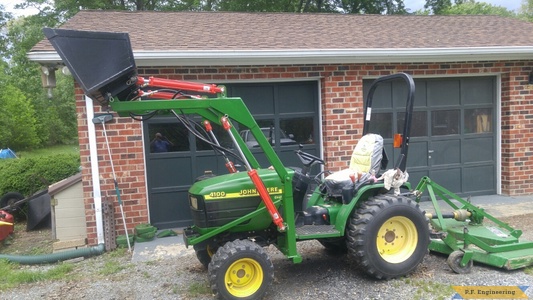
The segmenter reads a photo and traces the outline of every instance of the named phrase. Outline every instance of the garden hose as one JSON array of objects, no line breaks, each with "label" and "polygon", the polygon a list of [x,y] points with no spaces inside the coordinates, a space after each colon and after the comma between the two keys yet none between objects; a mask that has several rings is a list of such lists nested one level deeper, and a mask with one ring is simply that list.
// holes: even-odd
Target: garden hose
[{"label": "garden hose", "polygon": [[105,248],[104,244],[100,244],[92,247],[84,248],[80,248],[73,250],[64,251],[50,254],[38,255],[0,255],[0,260],[4,259],[11,262],[28,265],[43,264],[49,264],[76,258],[83,257],[85,258],[100,255],[105,252]]}]

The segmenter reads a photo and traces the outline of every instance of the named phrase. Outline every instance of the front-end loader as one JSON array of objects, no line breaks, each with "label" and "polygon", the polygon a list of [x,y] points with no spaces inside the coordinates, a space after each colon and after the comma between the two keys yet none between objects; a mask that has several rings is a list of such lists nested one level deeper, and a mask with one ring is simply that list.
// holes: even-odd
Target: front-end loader
[{"label": "front-end loader", "polygon": [[[304,254],[298,251],[297,242],[317,239],[326,248],[346,250],[368,275],[382,280],[405,275],[415,270],[427,253],[430,240],[428,217],[420,208],[411,191],[406,168],[415,89],[414,81],[409,74],[401,73],[380,77],[371,84],[365,101],[363,135],[355,147],[347,169],[330,174],[325,170],[316,175],[310,175],[313,167],[323,168],[324,160],[300,150],[294,151],[304,166],[300,168],[284,166],[241,98],[226,97],[224,86],[138,76],[127,33],[89,32],[47,28],[43,31],[87,95],[120,115],[142,119],[160,114],[173,115],[197,138],[209,144],[224,157],[228,173],[216,176],[212,174],[202,176],[189,188],[188,200],[194,223],[184,229],[185,245],[193,247],[200,262],[207,267],[212,290],[217,297],[225,299],[260,299],[268,290],[274,279],[274,267],[263,247],[273,245],[294,263],[300,263]],[[395,165],[388,169],[388,159],[383,146],[383,138],[376,132],[371,131],[373,95],[382,83],[401,80],[407,86],[405,116],[402,132],[394,135],[394,147],[400,149]],[[241,137],[235,125],[248,128],[270,164],[263,168]],[[234,143],[232,148],[223,148],[212,132],[212,126],[221,126]],[[460,259],[463,266],[473,254],[467,251]],[[190,115],[200,116],[205,120],[202,124],[195,122]],[[449,253],[458,247],[441,246]],[[238,170],[237,165],[241,165],[246,170]]]}]

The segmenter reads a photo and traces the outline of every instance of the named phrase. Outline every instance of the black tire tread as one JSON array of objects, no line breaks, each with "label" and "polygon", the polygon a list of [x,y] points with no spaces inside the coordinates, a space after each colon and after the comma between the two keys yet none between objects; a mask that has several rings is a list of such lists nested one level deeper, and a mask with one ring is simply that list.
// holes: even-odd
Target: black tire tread
[{"label": "black tire tread", "polygon": [[460,274],[466,274],[470,273],[473,265],[473,260],[470,260],[466,266],[461,266],[460,263],[465,253],[460,250],[456,250],[451,253],[447,259],[447,263],[448,265],[455,273]]},{"label": "black tire tread", "polygon": [[200,247],[196,245],[193,246],[193,247],[195,251],[196,255],[197,258],[202,265],[207,269],[209,264],[211,261],[211,256],[210,256],[206,247]]},{"label": "black tire tread", "polygon": [[[25,197],[21,194],[17,192],[8,192],[0,198],[0,208],[2,208],[9,205],[9,202],[14,200],[15,201],[11,203],[14,203],[20,200],[23,200],[24,198]],[[17,207],[11,207],[12,209]]]},{"label": "black tire tread", "polygon": [[220,290],[224,288],[217,285],[217,276],[223,276],[225,270],[222,269],[227,261],[237,254],[245,252],[257,255],[257,258],[261,260],[266,264],[266,268],[263,268],[264,279],[261,291],[247,298],[242,299],[259,299],[265,296],[274,279],[274,268],[270,259],[261,246],[250,240],[236,240],[231,242],[227,242],[224,246],[220,247],[212,258],[208,268],[210,285],[213,293],[217,299],[225,299]]},{"label": "black tire tread", "polygon": [[[425,212],[421,211],[417,203],[406,197],[387,194],[382,194],[370,198],[359,206],[360,207],[353,212],[347,227],[346,241],[349,255],[354,258],[357,265],[369,275],[378,279],[388,279],[406,275],[415,270],[418,265],[429,251],[428,249],[429,241],[429,227],[419,228],[419,243],[422,243],[425,248],[424,256],[416,260],[410,268],[398,274],[393,274],[381,271],[375,266],[369,258],[371,254],[364,248],[373,237],[368,236],[369,224],[376,226],[370,222],[381,212],[386,208],[393,206],[408,206],[419,211],[421,218],[424,218],[426,225],[428,220],[425,216]],[[423,246],[419,244],[418,247]]]}]

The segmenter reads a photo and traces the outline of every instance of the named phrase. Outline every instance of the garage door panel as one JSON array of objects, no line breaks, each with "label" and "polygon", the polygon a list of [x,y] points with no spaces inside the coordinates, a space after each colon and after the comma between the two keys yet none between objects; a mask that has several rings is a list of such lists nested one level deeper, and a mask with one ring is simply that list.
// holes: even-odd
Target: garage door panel
[{"label": "garage door panel", "polygon": [[315,97],[316,91],[310,88],[310,83],[306,82],[303,82],[299,84],[281,85],[278,87],[279,103],[279,112],[288,113],[316,113],[316,108],[314,105],[314,101],[298,101],[298,99],[312,99]]},{"label": "garage door panel", "polygon": [[459,139],[454,140],[432,141],[430,151],[432,151],[431,156],[430,162],[432,166],[446,165],[453,164],[459,164],[461,161],[461,153],[460,149],[461,143]]},{"label": "garage door panel", "polygon": [[429,173],[427,169],[416,168],[412,167],[414,168],[408,168],[407,173],[408,171],[409,177],[409,181],[412,185],[412,189],[416,188],[416,186],[420,181],[423,177],[429,176]]},{"label": "garage door panel", "polygon": [[495,193],[493,182],[495,181],[495,171],[493,166],[474,166],[464,170],[464,193],[481,192],[485,193],[490,192]]},{"label": "garage door panel", "polygon": [[412,139],[409,148],[407,163],[407,167],[413,167],[428,166],[428,146],[429,146],[427,141],[423,141],[413,142]]},{"label": "garage door panel", "polygon": [[[388,108],[392,107],[392,82],[384,82],[378,86],[374,93],[373,97],[372,106],[373,109]],[[372,80],[366,81],[368,84],[364,86],[364,93],[365,101],[368,94],[370,84],[371,84]]]},{"label": "garage door panel", "polygon": [[187,187],[180,190],[170,190],[163,192],[157,192],[153,191],[150,196],[150,216],[151,224],[161,229],[183,227],[190,225],[192,222],[192,217],[189,209]]},{"label": "garage door panel", "polygon": [[463,104],[471,105],[474,104],[487,104],[492,105],[494,97],[493,78],[491,77],[476,77],[474,78],[467,78],[462,81],[461,97]]},{"label": "garage door panel", "polygon": [[427,81],[427,94],[428,102],[429,106],[445,106],[460,105],[460,87],[459,80],[445,80],[441,81]]},{"label": "garage door panel", "polygon": [[462,160],[465,162],[490,162],[494,160],[494,138],[492,136],[488,137],[471,139],[465,139],[463,142]]},{"label": "garage door panel", "polygon": [[461,188],[462,184],[461,168],[447,168],[445,169],[430,169],[429,176],[433,181],[446,188],[452,187]]},{"label": "garage door panel", "polygon": [[274,99],[274,90],[273,86],[267,85],[237,85],[231,87],[231,95],[238,95],[243,101],[253,103],[253,105],[247,105],[249,110],[253,115],[274,114],[274,102],[271,100]]},{"label": "garage door panel", "polygon": [[427,102],[427,87],[426,82],[417,82],[415,85],[415,96],[414,107],[416,108],[421,107],[425,107],[428,105]]},{"label": "garage door panel", "polygon": [[[393,81],[392,84],[392,100],[395,105],[400,107],[404,107],[406,106],[407,96],[407,87],[404,81]],[[415,91],[416,93],[416,88]]]},{"label": "garage door panel", "polygon": [[172,186],[184,185],[189,183],[192,176],[191,161],[191,157],[183,157],[167,156],[167,157],[149,160],[150,166],[157,170],[158,176],[148,176],[149,183],[152,188],[156,188]]},{"label": "garage door panel", "polygon": [[[220,153],[215,156],[211,155],[208,156],[204,154],[204,156],[196,156],[196,162],[194,166],[196,170],[196,177],[204,175],[206,171],[210,171],[214,174],[221,175],[219,174],[224,174],[228,172],[224,164],[225,164],[224,158]],[[236,163],[235,159],[229,157],[230,160]]]}]

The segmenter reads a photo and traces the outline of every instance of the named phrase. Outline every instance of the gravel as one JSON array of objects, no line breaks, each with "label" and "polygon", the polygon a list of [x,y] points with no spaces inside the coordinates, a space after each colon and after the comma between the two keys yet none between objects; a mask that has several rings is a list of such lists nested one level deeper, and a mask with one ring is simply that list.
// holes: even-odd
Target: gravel
[{"label": "gravel", "polygon": [[[527,286],[533,284],[533,276],[525,273],[524,269],[509,271],[490,267],[475,263],[471,274],[456,274],[446,265],[446,256],[430,253],[415,272],[405,277],[385,281],[375,280],[365,275],[346,255],[329,253],[316,241],[306,241],[297,245],[304,259],[302,263],[295,264],[285,258],[275,247],[271,246],[266,249],[272,260],[275,268],[275,280],[265,299],[441,299],[450,299],[455,293],[451,286],[461,285],[472,286]],[[63,280],[25,284],[1,293],[0,299],[171,299],[214,299],[209,288],[207,272],[198,261],[191,248],[177,257],[158,257],[153,260],[132,262],[130,254],[118,255],[111,253],[73,263],[75,268],[70,277]],[[522,218],[521,227],[525,232],[524,237],[533,241],[533,227],[527,225],[533,224],[533,215],[527,215],[526,222]],[[50,268],[52,266],[21,266],[25,269],[33,270]],[[526,290],[527,297],[533,297],[533,286]],[[114,267],[117,271],[104,273]],[[527,273],[533,274],[531,266]]]}]

